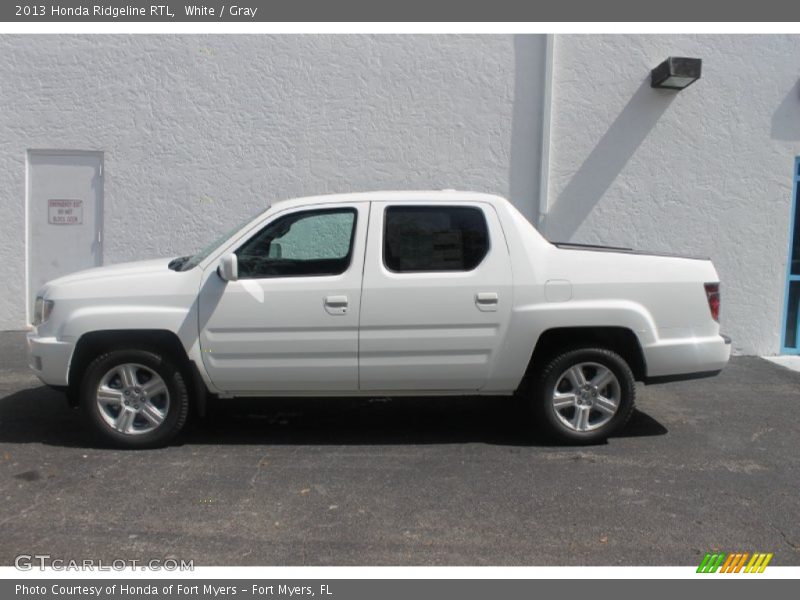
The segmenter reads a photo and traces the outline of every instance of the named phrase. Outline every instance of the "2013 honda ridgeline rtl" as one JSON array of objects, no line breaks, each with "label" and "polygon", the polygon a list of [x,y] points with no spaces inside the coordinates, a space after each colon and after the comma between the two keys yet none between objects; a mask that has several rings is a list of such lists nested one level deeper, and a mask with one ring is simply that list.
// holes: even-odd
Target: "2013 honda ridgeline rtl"
[{"label": "2013 honda ridgeline rtl", "polygon": [[604,439],[624,426],[634,407],[635,383],[717,374],[729,360],[730,341],[719,332],[719,278],[710,260],[638,253],[627,249],[551,244],[504,198],[477,193],[443,192],[387,192],[310,197],[278,203],[194,256],[131,263],[86,270],[51,281],[41,289],[35,302],[34,329],[28,335],[30,366],[44,383],[66,389],[68,397],[106,440],[125,447],[149,447],[166,443],[183,427],[193,402],[202,410],[206,397],[460,395],[522,396],[529,404],[535,421],[557,440],[586,444]]}]

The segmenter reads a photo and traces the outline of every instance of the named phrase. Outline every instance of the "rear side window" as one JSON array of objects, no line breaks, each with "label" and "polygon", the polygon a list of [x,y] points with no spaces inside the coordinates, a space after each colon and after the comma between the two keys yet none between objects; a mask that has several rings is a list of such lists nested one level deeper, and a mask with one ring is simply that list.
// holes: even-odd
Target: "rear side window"
[{"label": "rear side window", "polygon": [[477,267],[488,253],[489,245],[488,231],[483,211],[474,207],[442,206],[395,206],[386,208],[384,231],[384,261],[387,268],[396,272],[468,271]]}]

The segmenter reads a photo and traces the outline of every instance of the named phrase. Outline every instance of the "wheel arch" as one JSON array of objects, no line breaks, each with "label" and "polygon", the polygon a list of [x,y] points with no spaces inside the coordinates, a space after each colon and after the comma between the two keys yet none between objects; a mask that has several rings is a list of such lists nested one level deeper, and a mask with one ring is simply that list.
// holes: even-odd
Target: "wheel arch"
[{"label": "wheel arch", "polygon": [[78,402],[79,388],[82,374],[93,359],[104,352],[123,349],[138,349],[165,352],[176,362],[177,366],[183,370],[190,393],[190,397],[200,413],[204,412],[208,391],[194,363],[189,357],[177,334],[169,330],[157,329],[147,329],[123,330],[103,330],[87,332],[80,336],[73,351],[68,370],[67,398],[71,406],[76,406]]},{"label": "wheel arch", "polygon": [[569,347],[591,346],[602,347],[617,353],[627,362],[636,381],[645,381],[647,372],[645,357],[638,337],[633,330],[624,327],[612,326],[581,326],[579,327],[559,327],[546,330],[539,336],[526,370],[526,375],[532,374],[538,366],[543,364],[557,353]]}]

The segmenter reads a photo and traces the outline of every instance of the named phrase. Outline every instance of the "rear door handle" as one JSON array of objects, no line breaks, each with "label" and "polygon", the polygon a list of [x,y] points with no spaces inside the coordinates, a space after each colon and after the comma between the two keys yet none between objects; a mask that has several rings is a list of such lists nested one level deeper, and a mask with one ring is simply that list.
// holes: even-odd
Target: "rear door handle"
[{"label": "rear door handle", "polygon": [[478,292],[475,301],[478,308],[483,311],[496,311],[499,301],[499,295],[495,292]]},{"label": "rear door handle", "polygon": [[336,315],[343,315],[347,314],[348,308],[348,297],[344,295],[335,295],[333,296],[326,296],[324,299],[324,308],[329,314]]}]

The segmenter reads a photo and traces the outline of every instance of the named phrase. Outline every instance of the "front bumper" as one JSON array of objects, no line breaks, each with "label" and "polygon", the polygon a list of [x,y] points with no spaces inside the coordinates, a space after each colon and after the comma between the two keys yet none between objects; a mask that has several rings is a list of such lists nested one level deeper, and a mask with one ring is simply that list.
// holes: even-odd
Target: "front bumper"
[{"label": "front bumper", "polygon": [[73,342],[61,341],[53,337],[47,337],[39,336],[35,330],[27,334],[27,340],[28,362],[29,366],[41,381],[47,384],[57,386],[66,386],[68,382],[68,374],[69,364],[74,346]]}]

